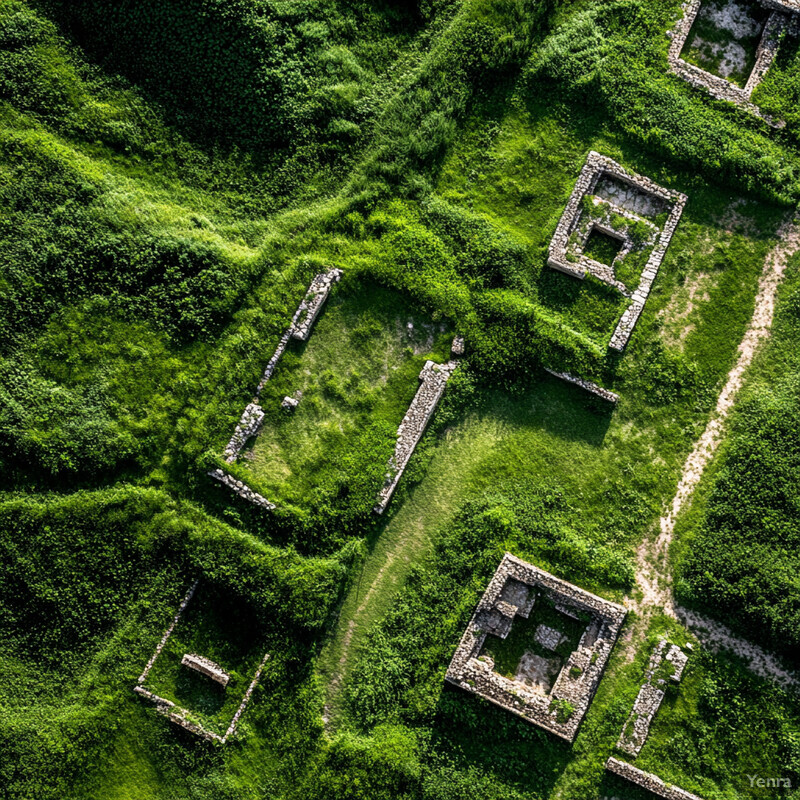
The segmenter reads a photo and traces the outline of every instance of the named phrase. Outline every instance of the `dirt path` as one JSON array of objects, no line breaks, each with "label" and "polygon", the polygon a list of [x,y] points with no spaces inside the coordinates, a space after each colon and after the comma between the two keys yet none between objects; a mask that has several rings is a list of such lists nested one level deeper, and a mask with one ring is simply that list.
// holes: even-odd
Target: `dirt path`
[{"label": "dirt path", "polygon": [[675,496],[666,515],[661,518],[657,535],[644,541],[637,552],[637,582],[642,594],[642,599],[628,598],[627,605],[645,617],[657,609],[671,616],[693,621],[689,626],[712,649],[724,647],[740,654],[753,665],[753,671],[783,681],[788,675],[769,654],[757,647],[733,636],[728,629],[683,609],[676,609],[672,593],[672,579],[668,559],[669,550],[673,539],[676,519],[690,500],[706,468],[722,440],[726,421],[744,381],[745,372],[752,362],[761,342],[769,336],[774,317],[776,298],[789,258],[800,249],[800,220],[793,220],[783,224],[778,232],[780,241],[767,256],[761,276],[752,319],[738,349],[739,356],[727,379],[707,426],[685,463]]},{"label": "dirt path", "polygon": [[800,683],[796,675],[785,669],[777,658],[756,645],[734,635],[729,628],[696,612],[680,607],[676,607],[677,618],[692,631],[709,650],[716,652],[722,649],[732,652],[745,661],[750,671],[764,678],[773,680],[785,688],[797,687]]},{"label": "dirt path", "polygon": [[767,256],[760,280],[753,317],[738,349],[739,356],[718,399],[715,410],[705,430],[685,463],[676,494],[666,515],[661,518],[658,535],[654,540],[644,542],[637,553],[637,582],[643,594],[640,603],[632,603],[633,607],[658,607],[674,615],[667,556],[673,537],[676,519],[692,496],[707,466],[722,440],[726,420],[742,386],[745,372],[752,362],[759,345],[769,335],[773,320],[776,297],[788,260],[800,247],[800,223],[793,221],[782,226],[778,233],[780,241]]}]

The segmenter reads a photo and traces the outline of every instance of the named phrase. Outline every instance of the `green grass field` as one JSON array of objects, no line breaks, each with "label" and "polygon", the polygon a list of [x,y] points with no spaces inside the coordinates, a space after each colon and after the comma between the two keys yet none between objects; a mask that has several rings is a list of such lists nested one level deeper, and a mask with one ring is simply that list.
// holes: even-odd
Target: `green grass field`
[{"label": "green grass field", "polygon": [[[693,647],[684,682],[670,689],[636,765],[709,800],[783,797],[752,784],[751,776],[780,777],[800,786],[799,701],[727,651],[715,653],[642,591],[645,566],[653,566],[659,589],[797,668],[798,256],[789,256],[770,337],[748,371],[716,452],[660,560],[647,561],[690,452],[712,416],[754,312],[760,277],[800,200],[800,163],[796,37],[787,35],[753,102],[787,123],[776,129],[742,108],[716,100],[667,70],[668,33],[682,12],[680,0],[470,0],[272,2],[268,0],[0,0],[0,795],[11,800],[642,800],[642,794],[604,773],[660,635]],[[573,745],[444,681],[447,665],[482,593],[506,550],[632,610]],[[596,279],[577,280],[546,266],[550,241],[590,149],[690,198],[632,338],[621,355],[607,349],[626,299]],[[334,267],[344,270],[307,342],[292,342],[259,398],[267,419],[229,471],[278,505],[267,513],[209,478],[312,277]],[[465,337],[465,354],[384,515],[372,513],[396,436],[426,360],[446,362],[454,335]],[[218,734],[224,733],[265,653],[271,657],[233,738],[222,747],[179,729],[132,690],[190,584],[201,586],[145,683]],[[686,57],[715,72],[734,54],[732,80],[741,83],[754,59],[756,39],[705,17],[696,24]],[[542,610],[487,647],[499,671],[513,676],[538,624],[570,627],[555,611]],[[209,657],[232,675],[225,690],[180,664],[186,652]],[[545,368],[578,374],[620,394],[616,407],[547,374]],[[618,265],[618,280],[636,286],[646,248]],[[619,243],[594,239],[586,252],[608,265]],[[279,407],[285,395],[301,400],[293,413]]]}]

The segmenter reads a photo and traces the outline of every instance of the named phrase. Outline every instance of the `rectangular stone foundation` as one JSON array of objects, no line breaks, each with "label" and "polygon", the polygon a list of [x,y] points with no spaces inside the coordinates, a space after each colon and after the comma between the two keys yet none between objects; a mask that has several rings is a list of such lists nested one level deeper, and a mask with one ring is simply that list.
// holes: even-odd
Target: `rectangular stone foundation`
[{"label": "rectangular stone foundation", "polygon": [[[619,633],[626,614],[624,607],[592,594],[506,553],[467,626],[446,673],[446,681],[477,695],[533,723],[568,742],[572,742],[588,709]],[[575,617],[584,614],[589,621],[576,649],[564,663],[548,694],[542,694],[524,682],[507,678],[495,672],[492,659],[480,654],[488,634],[506,635],[509,614],[528,617],[540,595]],[[559,719],[558,706],[569,703],[573,710],[567,719]]]},{"label": "rectangular stone foundation", "polygon": [[761,6],[773,10],[765,25],[757,51],[755,65],[744,87],[740,87],[722,77],[709,72],[682,59],[681,55],[693,25],[705,0],[690,0],[685,6],[684,15],[671,34],[672,39],[668,56],[670,70],[693,86],[703,89],[717,99],[733,103],[761,118],[774,128],[782,128],[786,124],[763,113],[751,100],[751,96],[763,79],[776,57],[782,34],[789,25],[796,26],[800,5],[799,0],[759,0]]},{"label": "rectangular stone foundation", "polygon": [[[647,178],[628,171],[611,159],[592,150],[588,155],[566,207],[559,222],[549,248],[548,266],[580,279],[590,274],[616,288],[631,301],[618,323],[609,343],[610,348],[619,351],[624,349],[642,312],[687,200],[686,195],[665,189]],[[582,218],[584,198],[594,193],[603,178],[609,178],[660,203],[670,210],[668,217],[662,228],[655,228],[652,248],[636,289],[632,294],[622,289],[607,267],[584,256],[576,260],[570,252],[570,238],[577,230]],[[641,217],[611,204],[618,217],[623,218],[626,225],[637,222],[653,228],[653,224]]]},{"label": "rectangular stone foundation", "polygon": [[645,772],[633,766],[612,757],[607,760],[606,767],[607,771],[618,776],[664,800],[702,800],[698,796],[674,786],[670,786],[653,774]]},{"label": "rectangular stone foundation", "polygon": [[[239,721],[249,702],[253,692],[260,680],[264,668],[270,656],[265,654],[250,683],[224,735],[220,736],[187,718],[188,711],[179,707],[173,702],[156,694],[143,686],[151,669],[195,593],[199,582],[195,581],[182,602],[170,626],[166,630],[133,689],[135,693],[155,705],[156,711],[166,717],[174,724],[210,742],[225,743],[234,735]],[[231,676],[209,659],[194,654],[185,654],[181,663],[199,671],[226,687]]]}]

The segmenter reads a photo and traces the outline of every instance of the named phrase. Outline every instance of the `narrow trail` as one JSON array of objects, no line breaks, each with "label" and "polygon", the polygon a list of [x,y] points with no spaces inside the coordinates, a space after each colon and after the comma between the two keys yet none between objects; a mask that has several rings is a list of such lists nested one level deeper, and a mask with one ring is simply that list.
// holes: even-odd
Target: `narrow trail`
[{"label": "narrow trail", "polygon": [[711,418],[685,463],[675,496],[666,515],[661,518],[657,536],[644,541],[637,551],[637,584],[643,594],[641,599],[627,598],[626,605],[648,619],[656,609],[681,620],[712,650],[727,649],[744,657],[751,666],[752,671],[764,677],[770,677],[782,684],[797,682],[780,665],[775,658],[757,646],[736,637],[724,626],[675,606],[672,590],[672,578],[668,558],[673,539],[676,519],[690,501],[706,469],[722,440],[727,419],[743,384],[746,371],[751,364],[763,340],[769,337],[774,317],[776,298],[789,258],[800,250],[800,219],[784,222],[778,232],[779,242],[767,256],[759,283],[753,316],[738,349],[739,355],[736,363],[729,373]]},{"label": "narrow trail", "polygon": [[430,547],[432,533],[448,518],[469,485],[468,475],[482,454],[489,452],[503,436],[502,427],[485,425],[479,428],[470,428],[440,443],[426,476],[387,524],[374,548],[365,561],[361,576],[350,590],[342,605],[336,627],[321,656],[321,672],[326,685],[326,700],[323,718],[327,729],[334,727],[339,711],[341,693],[352,660],[364,635],[386,612],[414,564],[419,563]]},{"label": "narrow trail", "polygon": [[727,650],[744,660],[750,671],[764,678],[771,679],[786,689],[800,686],[800,681],[797,676],[785,668],[776,657],[750,642],[737,636],[723,624],[688,609],[676,607],[677,618],[711,651]]}]

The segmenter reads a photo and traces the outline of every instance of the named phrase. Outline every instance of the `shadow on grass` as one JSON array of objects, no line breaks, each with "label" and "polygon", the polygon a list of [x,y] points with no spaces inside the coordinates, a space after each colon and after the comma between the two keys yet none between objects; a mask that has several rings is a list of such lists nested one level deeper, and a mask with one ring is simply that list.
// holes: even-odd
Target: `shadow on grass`
[{"label": "shadow on grass", "polygon": [[460,768],[476,767],[482,772],[537,797],[548,796],[572,757],[571,746],[510,713],[468,693],[446,684],[440,697],[432,730],[431,748],[443,752]]},{"label": "shadow on grass", "polygon": [[656,796],[650,792],[627,781],[618,776],[605,772],[599,788],[599,797],[619,798],[617,800],[655,800]]},{"label": "shadow on grass", "polygon": [[178,673],[175,688],[176,696],[183,707],[189,708],[198,713],[209,715],[214,715],[221,711],[226,699],[226,693],[225,688],[210,678],[182,665]]}]

